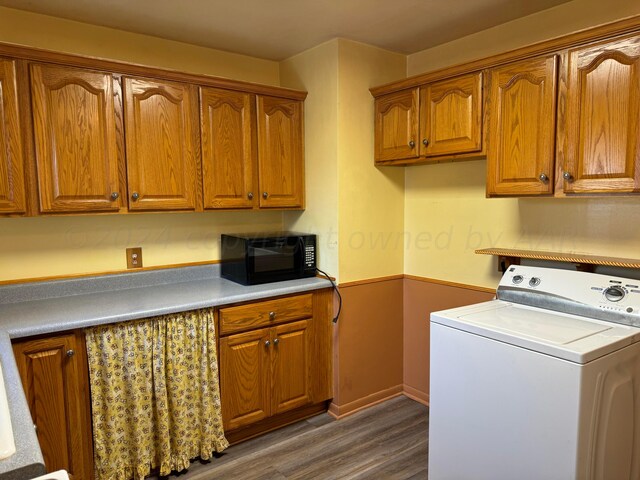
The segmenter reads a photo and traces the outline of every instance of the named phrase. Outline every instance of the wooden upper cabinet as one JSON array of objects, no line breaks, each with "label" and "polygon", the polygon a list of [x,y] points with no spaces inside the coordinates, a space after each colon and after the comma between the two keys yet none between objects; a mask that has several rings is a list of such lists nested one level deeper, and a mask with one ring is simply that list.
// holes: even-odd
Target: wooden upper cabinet
[{"label": "wooden upper cabinet", "polygon": [[302,101],[268,96],[257,95],[257,120],[258,168],[260,207],[291,208],[304,208],[304,184],[303,105]]},{"label": "wooden upper cabinet", "polygon": [[121,206],[121,198],[124,193],[120,185],[118,167],[119,163],[113,81],[111,74],[71,68],[37,64],[30,65],[35,148],[39,193],[40,211],[46,213],[98,211],[118,211]]},{"label": "wooden upper cabinet", "polygon": [[567,56],[567,70],[566,89],[563,93],[566,103],[563,150],[564,158],[560,163],[562,179],[561,184],[565,193],[640,192],[640,36],[636,35],[569,50]]},{"label": "wooden upper cabinet", "polygon": [[19,117],[15,61],[7,59],[0,59],[0,214],[7,213],[25,213],[25,191],[24,162],[21,139],[21,131]]},{"label": "wooden upper cabinet", "polygon": [[193,210],[197,208],[200,190],[199,173],[200,168],[197,88],[187,84],[138,78],[124,77],[126,147],[129,202],[129,210]]},{"label": "wooden upper cabinet", "polygon": [[84,340],[81,334],[65,334],[47,338],[19,340],[14,342],[13,349],[21,379],[33,421],[37,429],[38,438],[47,471],[51,472],[63,469],[67,470],[75,480],[92,480],[92,443],[88,370]]},{"label": "wooden upper cabinet", "polygon": [[488,72],[488,110],[487,195],[529,195],[553,193],[555,156],[556,65],[557,61],[556,55],[542,58],[536,58],[495,68]]},{"label": "wooden upper cabinet", "polygon": [[258,196],[255,189],[255,158],[253,142],[253,118],[253,95],[241,92],[202,87],[200,91],[202,160],[203,178],[203,196],[205,209],[224,208],[251,208],[256,205]]},{"label": "wooden upper cabinet", "polygon": [[420,88],[420,154],[427,157],[460,154],[480,151],[482,147],[482,72],[459,76],[426,85]]},{"label": "wooden upper cabinet", "polygon": [[375,99],[375,135],[375,162],[381,162],[417,158],[419,153],[417,145],[419,134],[418,96],[419,92],[418,88],[414,88],[384,95]]}]

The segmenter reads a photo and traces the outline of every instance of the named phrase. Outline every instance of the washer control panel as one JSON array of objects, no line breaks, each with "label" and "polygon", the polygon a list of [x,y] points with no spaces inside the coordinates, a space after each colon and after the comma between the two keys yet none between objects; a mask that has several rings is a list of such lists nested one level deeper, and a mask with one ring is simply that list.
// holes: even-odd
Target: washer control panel
[{"label": "washer control panel", "polygon": [[502,290],[520,291],[530,296],[544,296],[555,301],[573,302],[605,311],[640,317],[640,280],[631,279],[578,271],[517,265],[512,265],[505,273],[499,284],[498,291]]}]

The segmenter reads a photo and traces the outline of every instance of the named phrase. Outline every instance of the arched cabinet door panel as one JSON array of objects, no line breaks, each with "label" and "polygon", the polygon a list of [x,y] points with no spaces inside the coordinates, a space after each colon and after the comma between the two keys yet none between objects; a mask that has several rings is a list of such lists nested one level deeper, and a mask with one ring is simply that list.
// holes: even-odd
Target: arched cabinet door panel
[{"label": "arched cabinet door panel", "polygon": [[114,106],[114,81],[111,74],[80,69],[39,64],[31,64],[30,69],[33,120],[39,194],[39,209],[44,213],[107,211],[117,212],[122,205],[123,192],[119,182],[116,118]]},{"label": "arched cabinet door panel", "polygon": [[459,76],[425,85],[420,90],[420,135],[419,142],[420,154],[427,157],[467,153],[480,151],[482,147],[482,72],[476,72],[471,74]]},{"label": "arched cabinet door panel", "polygon": [[198,209],[200,159],[198,117],[198,101],[197,88],[187,84],[147,79],[125,77],[124,82],[126,148],[129,210],[194,210]]},{"label": "arched cabinet door panel", "polygon": [[563,98],[566,102],[566,110],[564,128],[565,135],[562,147],[563,158],[559,161],[559,172],[562,188],[565,193],[624,193],[640,191],[640,89],[640,35],[634,35],[612,41],[603,42],[569,50],[567,57],[567,80]]},{"label": "arched cabinet door panel", "polygon": [[202,151],[203,187],[204,209],[229,208],[251,208],[257,205],[258,197],[255,182],[255,149],[253,145],[253,95],[248,93],[212,88],[200,87],[200,120]]},{"label": "arched cabinet door panel", "polygon": [[19,120],[15,61],[7,59],[0,59],[0,214],[25,213],[25,192],[24,161],[21,140],[21,132]]},{"label": "arched cabinet door panel", "polygon": [[556,71],[557,59],[555,55],[546,57],[536,58],[495,68],[488,72],[488,97],[487,196],[509,195],[530,195],[553,194],[554,181],[555,149]]},{"label": "arched cabinet door panel", "polygon": [[380,162],[405,159],[418,158],[419,154],[418,140],[419,134],[419,116],[418,112],[419,92],[418,88],[395,92],[375,98],[375,161]]},{"label": "arched cabinet door panel", "polygon": [[257,95],[257,144],[258,154],[259,204],[261,208],[304,208],[304,188],[303,101]]}]

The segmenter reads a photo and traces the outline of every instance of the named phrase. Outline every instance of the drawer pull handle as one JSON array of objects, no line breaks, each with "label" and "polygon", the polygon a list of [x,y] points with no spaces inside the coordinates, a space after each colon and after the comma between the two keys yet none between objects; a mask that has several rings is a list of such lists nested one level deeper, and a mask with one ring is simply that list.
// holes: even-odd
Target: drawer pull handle
[{"label": "drawer pull handle", "polygon": [[75,351],[72,349],[66,351],[66,356],[69,357],[73,357],[75,355]]},{"label": "drawer pull handle", "polygon": [[269,319],[273,321],[274,320],[275,320],[276,313],[272,311],[270,312],[269,313]]},{"label": "drawer pull handle", "polygon": [[278,345],[279,343],[279,339],[277,338],[275,338],[273,342],[275,344],[273,345]]},{"label": "drawer pull handle", "polygon": [[266,341],[265,342],[265,347],[267,347],[267,349],[270,345],[270,341],[268,340]]}]

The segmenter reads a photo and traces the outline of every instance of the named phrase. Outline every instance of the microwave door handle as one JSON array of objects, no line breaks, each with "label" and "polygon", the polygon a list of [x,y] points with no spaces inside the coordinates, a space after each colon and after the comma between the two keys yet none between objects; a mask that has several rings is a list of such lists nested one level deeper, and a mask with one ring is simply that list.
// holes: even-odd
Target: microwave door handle
[{"label": "microwave door handle", "polygon": [[301,236],[298,236],[297,240],[299,253],[298,251],[298,257],[300,260],[299,270],[301,273],[304,269],[304,253],[303,255],[304,249],[304,242]]}]

